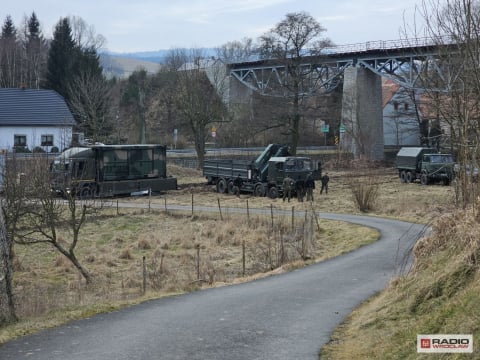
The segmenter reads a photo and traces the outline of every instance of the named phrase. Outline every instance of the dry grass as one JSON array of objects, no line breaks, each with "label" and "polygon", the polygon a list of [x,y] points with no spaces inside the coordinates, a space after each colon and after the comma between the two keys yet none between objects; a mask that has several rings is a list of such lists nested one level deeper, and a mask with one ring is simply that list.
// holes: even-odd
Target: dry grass
[{"label": "dry grass", "polygon": [[[17,247],[15,282],[20,323],[0,330],[0,343],[18,335],[28,333],[40,328],[56,325],[72,319],[86,316],[150,298],[191,291],[203,286],[215,286],[247,280],[280,272],[347,252],[374,240],[378,236],[375,231],[362,227],[320,220],[321,231],[317,230],[315,219],[308,217],[295,218],[293,229],[290,215],[275,216],[272,223],[270,208],[288,211],[320,211],[346,213],[359,213],[348,185],[357,178],[375,178],[379,185],[378,204],[370,214],[400,218],[413,221],[427,222],[450,207],[453,194],[451,187],[401,184],[394,170],[381,168],[351,172],[329,169],[330,182],[328,195],[320,195],[317,187],[314,204],[296,202],[284,203],[279,199],[257,198],[243,194],[239,197],[216,194],[213,186],[208,186],[199,171],[170,166],[170,173],[178,177],[180,189],[160,196],[132,198],[122,198],[120,202],[149,203],[160,208],[156,210],[133,210],[121,209],[117,212],[106,208],[92,215],[81,233],[81,241],[77,252],[80,260],[94,276],[94,284],[87,287],[75,269],[52,249],[44,246]],[[195,206],[222,206],[222,221],[219,213],[205,214],[197,211],[174,214],[160,210],[164,204],[192,206],[192,193]],[[265,209],[265,215],[239,215],[226,208]],[[147,272],[147,292],[143,294],[143,256]],[[242,247],[244,243],[246,251],[246,266],[244,275],[242,264]],[[197,278],[197,246],[200,252],[199,280]],[[68,240],[70,234],[64,232],[63,237]]]},{"label": "dry grass", "polygon": [[480,241],[479,237],[480,225],[472,211],[456,211],[439,218],[434,224],[434,231],[431,236],[422,239],[415,247],[415,263],[411,273],[393,280],[387,289],[358,308],[349,316],[345,323],[335,331],[331,343],[322,349],[322,359],[406,359],[431,358],[430,354],[417,354],[416,334],[474,334],[474,353],[465,355],[457,354],[436,354],[435,359],[480,359],[478,344],[480,340],[480,303],[477,298],[480,291]]}]

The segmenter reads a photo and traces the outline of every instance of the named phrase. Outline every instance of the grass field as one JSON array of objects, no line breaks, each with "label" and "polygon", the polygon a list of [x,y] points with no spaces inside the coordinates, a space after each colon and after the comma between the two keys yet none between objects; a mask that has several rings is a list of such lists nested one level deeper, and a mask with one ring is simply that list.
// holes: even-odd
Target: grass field
[{"label": "grass field", "polygon": [[[15,291],[20,322],[0,330],[0,343],[17,336],[75,319],[153,298],[191,291],[204,287],[224,285],[270,275],[338,255],[378,239],[378,233],[372,229],[320,219],[313,216],[313,212],[360,213],[352,197],[352,184],[364,183],[378,188],[378,195],[371,215],[393,217],[423,223],[430,223],[452,209],[454,197],[453,187],[401,184],[395,171],[387,168],[342,170],[329,170],[330,179],[329,193],[320,195],[317,185],[314,204],[297,202],[295,198],[289,203],[278,199],[258,198],[243,194],[239,197],[214,193],[214,186],[208,186],[198,171],[173,166],[169,172],[178,177],[180,189],[158,196],[130,198],[122,198],[121,202],[162,205],[166,203],[191,207],[193,200],[194,212],[173,213],[160,210],[106,208],[100,212],[93,212],[81,232],[81,240],[77,252],[78,258],[94,277],[94,284],[87,286],[74,267],[63,257],[46,245],[16,247],[15,276]],[[225,210],[234,207],[254,209],[277,209],[288,210],[288,216],[252,215],[240,215]],[[195,210],[196,205],[219,207],[218,213],[205,214]],[[65,230],[61,235],[67,243],[71,235]],[[303,215],[292,219],[291,213]],[[116,200],[108,200],[111,206]]]}]

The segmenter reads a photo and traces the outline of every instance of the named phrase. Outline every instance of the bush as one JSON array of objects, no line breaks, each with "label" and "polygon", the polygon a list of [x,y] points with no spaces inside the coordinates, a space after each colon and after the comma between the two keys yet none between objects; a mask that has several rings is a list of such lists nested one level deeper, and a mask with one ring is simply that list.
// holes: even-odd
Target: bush
[{"label": "bush", "polygon": [[379,191],[379,185],[375,183],[371,180],[367,180],[366,182],[358,181],[359,182],[352,181],[349,185],[351,191],[353,196],[354,201],[356,205],[361,212],[367,212],[373,210],[375,206],[378,197]]}]

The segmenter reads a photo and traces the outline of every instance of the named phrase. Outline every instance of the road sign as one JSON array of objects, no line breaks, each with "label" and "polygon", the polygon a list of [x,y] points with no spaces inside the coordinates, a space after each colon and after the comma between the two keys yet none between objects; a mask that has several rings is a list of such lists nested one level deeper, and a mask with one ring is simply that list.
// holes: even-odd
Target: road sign
[{"label": "road sign", "polygon": [[324,133],[328,133],[329,131],[329,125],[324,125],[322,128],[322,132]]},{"label": "road sign", "polygon": [[344,125],[340,125],[339,132],[341,133],[345,133],[345,126]]}]

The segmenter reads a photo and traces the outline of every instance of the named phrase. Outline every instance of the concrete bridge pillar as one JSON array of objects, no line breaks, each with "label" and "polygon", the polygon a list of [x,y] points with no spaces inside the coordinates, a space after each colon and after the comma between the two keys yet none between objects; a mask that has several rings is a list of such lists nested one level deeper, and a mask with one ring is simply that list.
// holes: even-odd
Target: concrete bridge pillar
[{"label": "concrete bridge pillar", "polygon": [[344,75],[344,79],[342,105],[342,122],[345,128],[345,132],[341,134],[340,144],[343,150],[348,151],[353,153],[355,159],[384,160],[384,145],[383,122],[382,95],[381,77],[367,69],[353,66],[346,69]]}]

